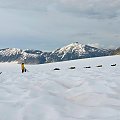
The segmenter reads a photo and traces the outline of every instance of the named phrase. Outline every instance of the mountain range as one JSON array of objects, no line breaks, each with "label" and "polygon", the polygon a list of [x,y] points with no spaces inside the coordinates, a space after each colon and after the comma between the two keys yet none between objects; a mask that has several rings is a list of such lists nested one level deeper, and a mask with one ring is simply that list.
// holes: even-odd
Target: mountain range
[{"label": "mountain range", "polygon": [[55,62],[71,60],[87,58],[95,57],[106,56],[113,55],[117,53],[114,50],[102,49],[97,48],[87,45],[80,44],[77,42],[70,44],[61,48],[59,48],[54,51],[50,52],[45,52],[38,50],[32,50],[28,49],[24,50],[15,48],[10,48],[0,49],[0,62],[12,62],[21,63],[23,62],[27,64],[41,64]]}]

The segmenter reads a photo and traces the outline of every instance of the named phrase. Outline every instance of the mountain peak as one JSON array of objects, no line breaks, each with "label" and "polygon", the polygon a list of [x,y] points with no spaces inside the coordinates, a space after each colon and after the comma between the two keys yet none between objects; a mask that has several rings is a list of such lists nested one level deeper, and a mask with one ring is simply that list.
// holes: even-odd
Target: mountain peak
[{"label": "mountain peak", "polygon": [[22,50],[21,49],[13,48],[7,48],[5,49],[1,49],[0,51],[0,55],[10,56],[13,55],[17,54],[21,54]]},{"label": "mountain peak", "polygon": [[77,53],[77,51],[81,52],[85,52],[85,48],[84,50],[85,46],[86,45],[80,44],[77,42],[74,43],[72,43],[66,46],[62,47],[59,51],[59,53],[63,53],[76,51]]}]

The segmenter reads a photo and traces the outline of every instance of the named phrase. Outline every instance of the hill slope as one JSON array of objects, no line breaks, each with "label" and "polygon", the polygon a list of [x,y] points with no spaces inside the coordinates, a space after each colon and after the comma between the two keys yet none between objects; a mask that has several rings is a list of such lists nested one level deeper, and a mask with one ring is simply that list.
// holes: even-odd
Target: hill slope
[{"label": "hill slope", "polygon": [[[22,74],[20,69],[20,65],[16,64],[6,63],[0,64],[0,69],[1,67],[2,74],[0,74],[0,114],[0,120],[94,120],[118,120],[120,117],[120,112],[119,108],[120,104],[120,56],[113,56],[109,57],[95,58],[69,61],[57,63],[53,63],[41,65],[26,65],[26,68],[30,71]],[[53,68],[60,68],[60,71],[54,71]],[[76,66],[76,69],[68,69],[72,66]],[[102,65],[102,68],[95,67],[98,65]],[[83,68],[86,66],[91,66],[91,68]],[[111,66],[111,64],[116,64],[116,66]]]}]

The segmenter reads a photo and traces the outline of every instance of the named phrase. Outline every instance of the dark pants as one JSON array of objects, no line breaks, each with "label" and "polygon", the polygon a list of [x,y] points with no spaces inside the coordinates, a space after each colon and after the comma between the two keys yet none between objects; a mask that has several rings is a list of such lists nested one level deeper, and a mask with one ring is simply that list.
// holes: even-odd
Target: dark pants
[{"label": "dark pants", "polygon": [[23,70],[22,68],[22,73],[25,72],[26,72],[26,68],[24,68]]},{"label": "dark pants", "polygon": [[24,71],[24,69],[22,69],[22,74]]}]

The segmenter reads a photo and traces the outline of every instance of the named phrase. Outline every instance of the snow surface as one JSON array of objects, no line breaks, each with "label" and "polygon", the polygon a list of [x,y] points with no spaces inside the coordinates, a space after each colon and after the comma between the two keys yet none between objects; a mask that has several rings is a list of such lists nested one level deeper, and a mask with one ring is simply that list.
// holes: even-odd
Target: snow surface
[{"label": "snow surface", "polygon": [[[2,71],[2,74],[0,74],[0,120],[120,120],[120,56],[110,56],[108,57],[94,58],[69,61],[63,62],[46,64],[38,65],[26,65],[26,68],[30,71],[23,74],[21,72],[21,66],[17,64],[11,63],[0,63],[0,71]],[[57,67],[61,69],[58,71],[52,70]],[[77,69],[70,69],[68,68],[75,66]],[[100,68],[96,67],[98,65],[104,65]],[[83,68],[86,66],[91,66],[91,68]],[[111,64],[117,64],[117,66],[111,66]]]}]

